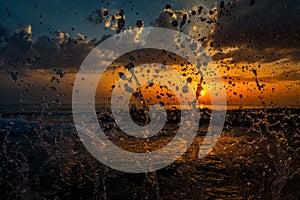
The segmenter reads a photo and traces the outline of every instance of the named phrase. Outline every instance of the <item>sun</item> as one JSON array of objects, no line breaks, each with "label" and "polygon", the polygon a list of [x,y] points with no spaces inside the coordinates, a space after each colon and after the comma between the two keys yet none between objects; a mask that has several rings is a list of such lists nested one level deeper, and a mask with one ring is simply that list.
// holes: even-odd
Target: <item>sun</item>
[{"label": "sun", "polygon": [[206,94],[205,90],[201,90],[200,95],[200,96],[204,96]]}]

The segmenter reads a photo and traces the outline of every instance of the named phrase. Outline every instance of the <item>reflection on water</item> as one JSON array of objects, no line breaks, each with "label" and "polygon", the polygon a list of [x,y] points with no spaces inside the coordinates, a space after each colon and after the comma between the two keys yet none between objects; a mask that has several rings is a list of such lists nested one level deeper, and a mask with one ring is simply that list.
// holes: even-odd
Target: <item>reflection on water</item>
[{"label": "reflection on water", "polygon": [[[2,178],[0,180],[1,199],[143,199],[282,199],[297,199],[300,195],[299,191],[300,181],[299,122],[298,109],[270,109],[268,110],[237,110],[228,112],[226,123],[220,139],[211,153],[203,159],[198,159],[198,151],[207,128],[208,110],[203,110],[203,119],[199,127],[198,134],[189,150],[174,163],[167,167],[158,171],[145,174],[128,174],[111,169],[103,165],[91,156],[85,149],[79,139],[69,114],[55,113],[43,116],[37,116],[33,113],[21,114],[3,114],[0,122],[1,166],[0,170]],[[128,150],[142,151],[143,146],[127,139],[121,140],[115,135],[110,135],[114,122],[107,116],[99,115],[102,127],[114,142],[118,145],[126,144],[124,148]],[[174,121],[169,120],[163,131],[156,139],[156,148],[160,147],[172,139],[177,128],[175,116]]]}]

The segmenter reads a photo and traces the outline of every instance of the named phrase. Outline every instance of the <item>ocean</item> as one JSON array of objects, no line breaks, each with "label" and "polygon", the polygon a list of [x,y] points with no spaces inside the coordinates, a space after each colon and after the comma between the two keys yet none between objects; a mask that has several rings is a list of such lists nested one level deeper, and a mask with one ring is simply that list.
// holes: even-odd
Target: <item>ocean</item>
[{"label": "ocean", "polygon": [[[210,109],[201,109],[202,121],[200,121],[198,131],[193,143],[184,155],[170,165],[157,171],[137,174],[121,172],[108,167],[97,160],[86,150],[77,134],[73,121],[70,107],[56,109],[41,107],[17,108],[2,106],[0,122],[0,160],[1,164],[0,193],[0,199],[125,199],[239,199],[300,199],[300,150],[299,146],[300,138],[300,122],[299,109],[293,108],[282,108],[264,109],[260,108],[228,110],[224,127],[221,136],[212,151],[206,156],[200,159],[198,153],[209,124],[210,116]],[[139,143],[131,137],[120,139],[117,133],[120,131],[111,117],[104,112],[98,111],[98,117],[100,125],[111,141],[129,151],[144,152],[143,143]],[[172,110],[167,115],[172,115],[159,135],[154,137],[156,143],[151,146],[152,149],[163,147],[167,142],[172,140],[178,128],[178,110]]]}]

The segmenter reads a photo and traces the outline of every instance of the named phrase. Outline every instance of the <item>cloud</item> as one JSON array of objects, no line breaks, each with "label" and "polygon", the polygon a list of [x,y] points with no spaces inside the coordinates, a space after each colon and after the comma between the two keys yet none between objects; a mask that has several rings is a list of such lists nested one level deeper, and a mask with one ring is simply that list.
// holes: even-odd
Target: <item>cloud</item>
[{"label": "cloud", "polygon": [[[289,69],[291,70],[286,70],[278,74],[273,76],[269,76],[261,75],[257,79],[258,81],[262,81],[264,83],[273,83],[277,84],[281,81],[289,81],[295,83],[300,81],[300,71],[297,69]],[[255,82],[256,78],[255,75],[249,76],[240,76],[234,75],[236,76],[230,76],[230,81],[233,83],[239,83],[243,82],[247,83],[251,82]]]},{"label": "cloud", "polygon": [[89,41],[86,36],[78,33],[77,37],[71,38],[69,34],[58,31],[55,32],[53,38],[46,36],[42,36],[33,41],[32,38],[31,26],[28,25],[12,34],[0,26],[0,39],[2,38],[0,61],[1,69],[16,69],[21,71],[28,69],[49,69],[60,68],[71,71],[77,71],[83,60],[88,54],[98,43],[109,36],[105,35],[100,41],[94,39]]},{"label": "cloud", "polygon": [[[216,43],[215,48],[220,50],[225,47],[239,47],[239,50],[232,53],[232,57],[234,57],[235,61],[248,60],[252,62],[260,61],[265,62],[270,62],[281,57],[288,57],[293,61],[298,62],[300,57],[300,53],[299,49],[300,45],[299,29],[300,25],[300,17],[298,8],[300,4],[298,1],[286,0],[270,1],[272,0],[256,1],[249,6],[249,0],[238,0],[231,4],[226,6],[223,10],[221,9],[218,20],[218,25],[215,32],[214,37]],[[261,55],[265,57],[261,59],[258,59]],[[269,52],[271,48],[273,52]],[[229,55],[223,55],[224,57]]]},{"label": "cloud", "polygon": [[104,23],[105,27],[112,29],[110,30],[116,30],[117,32],[118,33],[123,30],[125,29],[125,14],[123,9],[119,10],[120,11],[113,13],[111,16],[106,8],[102,8],[100,9],[96,9],[87,17],[87,21],[91,23],[98,24]]},{"label": "cloud", "polygon": [[153,26],[157,27],[170,28],[168,29],[178,30],[182,29],[183,26],[186,22],[188,14],[189,13],[183,10],[173,10],[169,8],[170,9],[164,9],[164,11],[160,13],[159,17],[152,23]]},{"label": "cloud", "polygon": [[2,63],[9,65],[14,65],[11,63],[17,61],[21,60],[25,61],[27,57],[31,55],[31,47],[32,43],[31,38],[32,40],[31,26],[28,25],[19,30],[16,30],[16,32],[12,34],[8,32],[3,32],[6,34],[2,37],[4,38],[2,45],[0,58]]},{"label": "cloud", "polygon": [[300,50],[296,48],[292,48],[286,47],[282,48],[282,49],[277,47],[267,48],[260,48],[252,47],[244,44],[238,48],[234,48],[234,50],[225,53],[223,50],[225,47],[219,49],[219,53],[217,53],[211,57],[216,61],[219,61],[228,58],[232,58],[233,62],[236,63],[242,62],[253,63],[269,63],[277,61],[284,59],[286,59],[290,62],[292,62],[296,63],[300,62]]},{"label": "cloud", "polygon": [[151,25],[158,27],[168,28],[182,32],[188,35],[194,39],[198,41],[204,43],[209,41],[210,36],[213,31],[215,27],[217,12],[217,10],[215,6],[208,7],[200,4],[199,6],[190,6],[190,10],[173,10],[170,8],[164,9],[160,14],[157,19],[154,20]]},{"label": "cloud", "polygon": [[280,81],[299,81],[300,79],[300,70],[298,69],[292,69],[281,73],[274,77],[272,78],[277,80]]},{"label": "cloud", "polygon": [[70,38],[69,34],[64,33],[60,32],[56,32],[54,39],[45,36],[41,37],[33,44],[32,49],[33,62],[32,63],[33,67],[42,68],[66,68],[70,70],[77,71],[79,67],[83,60],[92,49],[97,44],[97,40],[87,41],[85,36],[79,34],[74,38]]}]

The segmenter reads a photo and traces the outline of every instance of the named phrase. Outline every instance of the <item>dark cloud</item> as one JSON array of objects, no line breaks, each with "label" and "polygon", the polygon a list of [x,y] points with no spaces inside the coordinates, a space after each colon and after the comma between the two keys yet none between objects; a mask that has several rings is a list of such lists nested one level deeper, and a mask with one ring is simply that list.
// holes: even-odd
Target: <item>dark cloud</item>
[{"label": "dark cloud", "polygon": [[[293,61],[299,61],[300,54],[299,50],[300,44],[300,40],[299,36],[300,30],[300,14],[298,9],[300,5],[300,1],[284,0],[273,1],[269,0],[250,2],[249,0],[238,0],[231,4],[226,6],[219,13],[218,25],[214,36],[217,45],[214,47],[221,49],[224,47],[242,47],[242,49],[235,52],[233,56],[237,61],[246,60],[248,59],[253,62],[258,61],[267,62],[275,60],[283,56],[290,58]],[[265,56],[262,60],[257,58],[261,55]],[[273,49],[272,55],[270,55],[269,49]],[[278,51],[287,50],[286,54]],[[249,7],[249,1],[251,5]]]},{"label": "dark cloud", "polygon": [[300,25],[300,14],[296,7],[300,6],[300,1],[284,0],[272,1],[270,0],[258,1],[252,6],[248,6],[250,0],[237,0],[232,6],[230,10],[229,8],[230,15],[220,17],[218,21],[220,25],[215,38],[219,40],[221,44],[234,45],[249,43],[253,43],[260,44],[264,46],[275,46],[282,47],[286,46],[293,47],[298,47],[300,43],[299,35]]},{"label": "dark cloud", "polygon": [[7,60],[9,63],[14,62],[16,63],[20,61],[24,62],[26,61],[28,56],[31,56],[32,36],[31,30],[31,26],[27,26],[23,27],[23,29],[17,31],[11,35],[7,31],[6,33],[4,41],[4,45],[2,49],[1,56],[1,58]]},{"label": "dark cloud", "polygon": [[298,69],[291,69],[291,70],[283,72],[278,75],[274,77],[271,77],[274,79],[280,81],[299,81],[300,79],[300,70]]},{"label": "dark cloud", "polygon": [[[284,81],[299,82],[300,80],[300,70],[298,69],[289,69],[291,70],[286,70],[282,72],[272,76],[258,76],[260,77],[256,79],[259,81],[261,81],[265,83],[274,83],[278,84],[280,81]],[[232,83],[242,82],[246,83],[253,82],[256,80],[254,73],[252,77],[246,76],[248,77],[236,76],[230,76],[230,81],[231,79]]]},{"label": "dark cloud", "polygon": [[[283,49],[277,47],[263,48],[257,48],[254,46],[242,45],[244,46],[238,46],[238,48],[229,52],[225,53],[222,52],[222,49],[218,50],[221,52],[214,55],[213,58],[216,61],[222,60],[225,58],[232,58],[235,64],[236,63],[242,62],[253,63],[257,62],[262,63],[268,63],[277,61],[281,60],[283,61],[281,62],[293,62],[297,63],[300,62],[300,50],[295,48],[289,48],[287,47]],[[283,60],[284,58],[286,60],[284,61]]]},{"label": "dark cloud", "polygon": [[103,23],[105,26],[106,27],[111,29],[112,30],[116,30],[117,32],[118,33],[125,29],[125,14],[123,9],[119,10],[119,11],[114,13],[110,15],[108,10],[106,8],[102,8],[100,9],[96,9],[87,17],[87,21],[94,24],[99,24]]},{"label": "dark cloud", "polygon": [[202,43],[208,42],[211,32],[214,28],[216,21],[216,15],[217,11],[214,6],[206,7],[200,5],[192,7],[188,10],[173,10],[170,8],[163,10],[157,18],[151,25],[156,27],[160,27],[167,28],[179,31],[189,35],[194,39]]},{"label": "dark cloud", "polygon": [[176,10],[166,9],[162,12],[161,12],[157,19],[151,24],[156,27],[170,28],[168,29],[179,30],[180,28],[180,23],[183,22],[183,15],[186,15],[186,17],[188,13],[186,11],[180,10]]},{"label": "dark cloud", "polygon": [[63,68],[76,71],[79,67],[84,59],[87,55],[97,43],[96,39],[88,42],[85,36],[79,34],[76,38],[71,38],[68,34],[57,32],[56,38],[50,38],[45,36],[41,37],[32,45],[33,63],[33,67],[44,68]]},{"label": "dark cloud", "polygon": [[86,36],[79,34],[72,39],[68,33],[63,33],[59,31],[55,32],[54,36],[51,38],[47,36],[42,36],[33,41],[32,38],[31,27],[28,25],[22,29],[15,32],[16,33],[11,34],[5,29],[2,30],[0,25],[0,38],[4,38],[1,47],[0,64],[2,69],[10,69],[12,68],[20,70],[33,69],[47,69],[60,68],[72,71],[77,71],[82,62],[87,55],[98,43],[109,36],[105,35],[100,41],[96,40],[87,40]]}]

